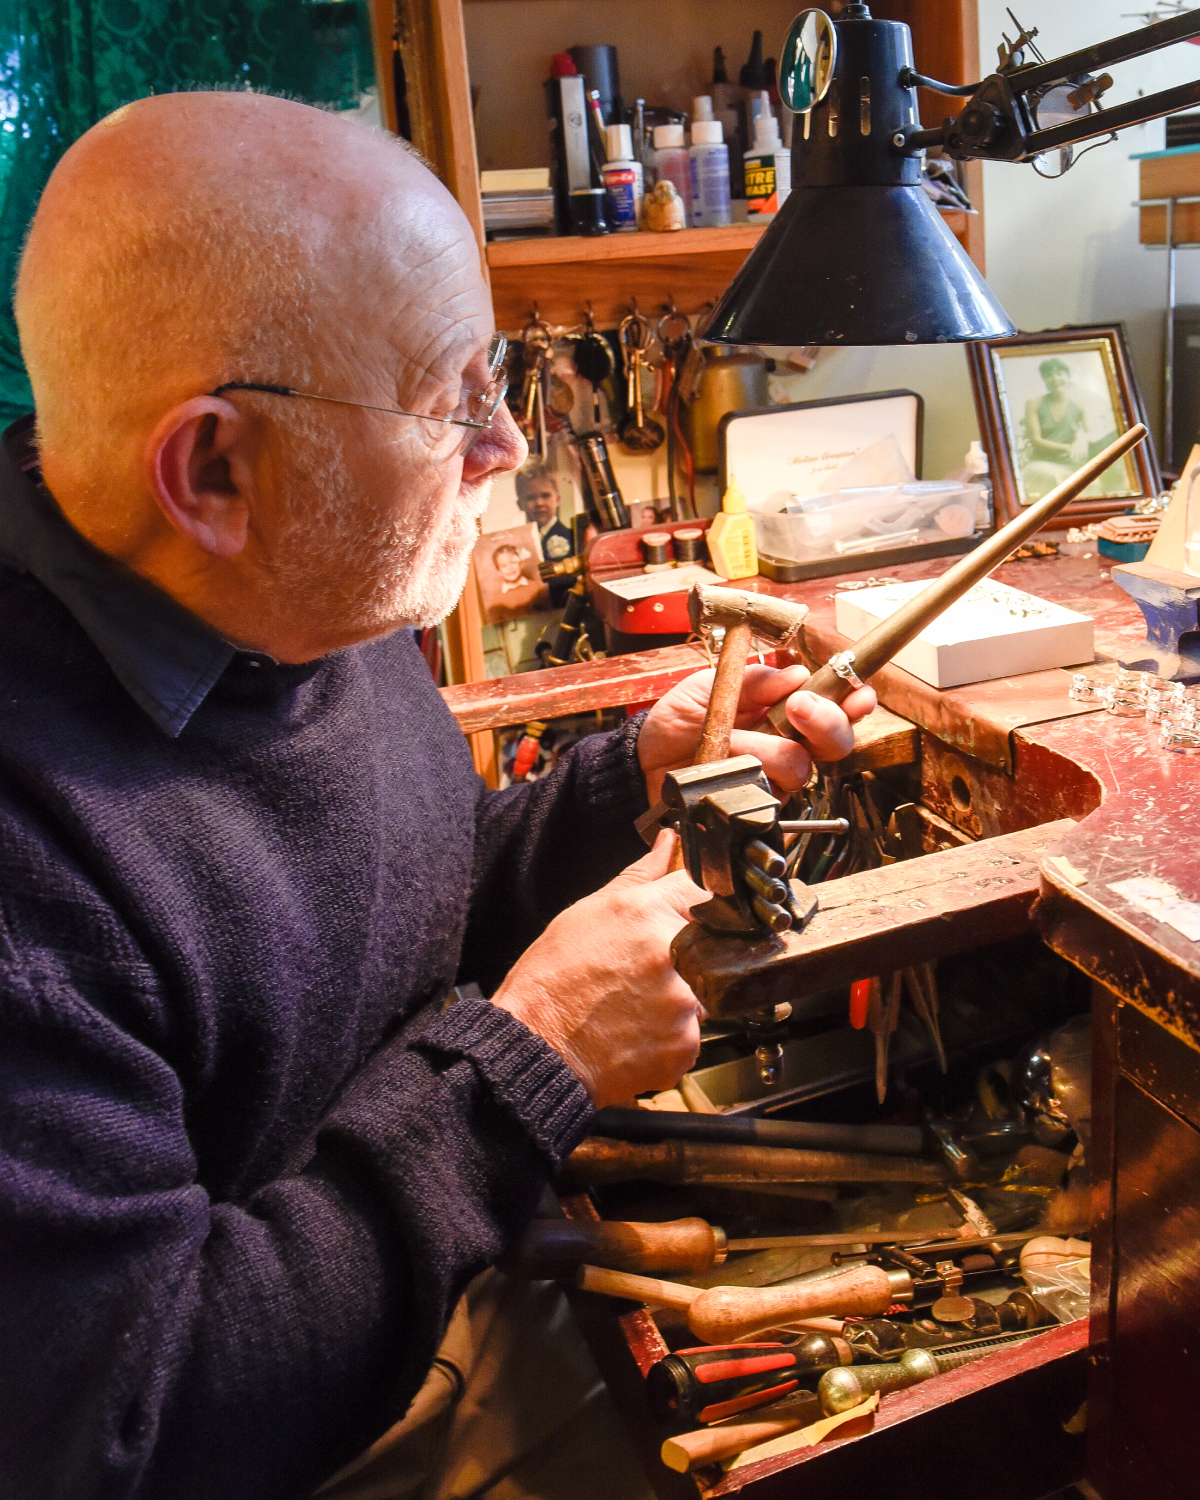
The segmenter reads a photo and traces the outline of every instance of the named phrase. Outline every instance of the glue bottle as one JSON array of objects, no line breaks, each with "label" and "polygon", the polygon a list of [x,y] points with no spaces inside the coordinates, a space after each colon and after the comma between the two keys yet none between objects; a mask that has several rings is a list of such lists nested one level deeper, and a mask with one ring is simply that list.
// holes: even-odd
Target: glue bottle
[{"label": "glue bottle", "polygon": [[730,186],[728,150],[724,143],[722,123],[713,117],[713,100],[708,96],[700,96],[693,100],[692,146],[689,153],[691,189],[689,222],[694,227],[716,227],[730,225],[731,219]]},{"label": "glue bottle", "polygon": [[755,120],[754,146],[745,153],[745,180],[748,216],[752,217],[778,212],[789,194],[791,186],[791,154],[783,146],[778,122],[770,112],[768,94],[762,93],[762,111]]},{"label": "glue bottle", "polygon": [[710,557],[714,571],[724,579],[744,578],[758,574],[758,562],[754,518],[748,512],[747,503],[731,472],[722,501],[722,509],[712,521],[707,538]]},{"label": "glue bottle", "polygon": [[634,157],[630,126],[626,124],[614,124],[606,127],[606,150],[608,159],[602,170],[602,178],[611,206],[613,227],[619,232],[636,231],[639,227],[644,189],[643,165]]}]

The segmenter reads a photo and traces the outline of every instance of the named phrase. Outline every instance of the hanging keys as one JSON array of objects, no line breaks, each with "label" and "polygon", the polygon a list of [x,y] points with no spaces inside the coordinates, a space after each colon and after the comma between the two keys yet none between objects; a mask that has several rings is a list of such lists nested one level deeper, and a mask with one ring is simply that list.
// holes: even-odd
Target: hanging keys
[{"label": "hanging keys", "polygon": [[648,452],[657,449],[665,440],[665,431],[659,423],[645,414],[642,387],[642,369],[648,364],[647,355],[653,336],[649,322],[635,311],[627,316],[620,325],[620,340],[624,354],[627,383],[627,411],[619,427],[620,440],[626,448],[636,452]]},{"label": "hanging keys", "polygon": [[525,351],[526,372],[522,392],[520,412],[520,425],[533,453],[541,457],[546,456],[546,443],[544,379],[552,353],[553,339],[551,329],[536,314],[521,334]]}]

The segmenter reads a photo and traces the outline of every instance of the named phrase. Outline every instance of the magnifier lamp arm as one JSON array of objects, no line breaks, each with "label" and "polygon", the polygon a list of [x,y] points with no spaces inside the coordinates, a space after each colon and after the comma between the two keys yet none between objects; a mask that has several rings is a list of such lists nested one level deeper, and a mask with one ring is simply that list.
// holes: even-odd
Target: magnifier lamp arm
[{"label": "magnifier lamp arm", "polygon": [[[936,145],[954,158],[1023,161],[1164,116],[1200,102],[1200,80],[1038,130],[1035,121],[1035,100],[1052,87],[1089,81],[1094,71],[1151,53],[1179,42],[1200,37],[1200,11],[1190,11],[1059,58],[996,72],[974,87],[957,119],[947,119],[940,128],[909,131],[895,141],[906,156]],[[950,88],[913,73],[908,83],[950,92]]]}]

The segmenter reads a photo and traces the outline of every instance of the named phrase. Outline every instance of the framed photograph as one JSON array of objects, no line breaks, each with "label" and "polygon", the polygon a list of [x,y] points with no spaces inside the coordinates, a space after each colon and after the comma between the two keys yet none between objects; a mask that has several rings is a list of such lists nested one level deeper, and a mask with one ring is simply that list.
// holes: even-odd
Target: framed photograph
[{"label": "framed photograph", "polygon": [[530,522],[525,525],[483,535],[474,547],[473,560],[485,622],[496,625],[548,610],[551,604],[549,587],[540,578],[538,567],[543,555],[537,522]]},{"label": "framed photograph", "polygon": [[[1006,521],[1049,492],[1134,423],[1145,420],[1143,404],[1132,372],[1122,325],[1070,328],[973,343],[967,346],[982,440],[988,453],[998,521]],[[1115,464],[1050,524],[1056,529],[1099,521],[1128,510],[1137,500],[1160,493],[1161,478],[1149,438]]]}]

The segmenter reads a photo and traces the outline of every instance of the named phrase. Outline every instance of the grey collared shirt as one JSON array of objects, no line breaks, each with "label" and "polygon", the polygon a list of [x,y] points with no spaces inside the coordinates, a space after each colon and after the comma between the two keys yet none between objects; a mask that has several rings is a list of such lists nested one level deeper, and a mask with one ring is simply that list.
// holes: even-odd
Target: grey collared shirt
[{"label": "grey collared shirt", "polygon": [[177,737],[234,658],[266,665],[272,659],[240,650],[162,591],[92,545],[72,527],[40,480],[32,416],[12,424],[0,439],[0,562],[32,574],[60,601],[82,627],[128,693],[166,734]]}]

